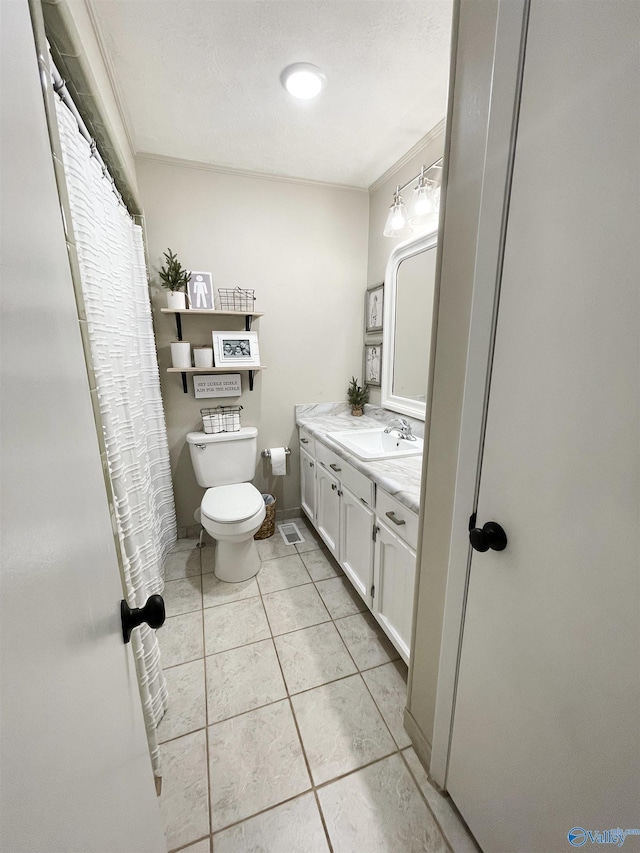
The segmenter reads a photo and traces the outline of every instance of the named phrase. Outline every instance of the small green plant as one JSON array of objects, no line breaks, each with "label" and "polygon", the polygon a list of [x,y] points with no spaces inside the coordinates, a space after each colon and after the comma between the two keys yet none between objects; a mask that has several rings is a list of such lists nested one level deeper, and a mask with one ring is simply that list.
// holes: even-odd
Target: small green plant
[{"label": "small green plant", "polygon": [[160,269],[159,274],[161,280],[162,286],[173,292],[181,291],[185,291],[190,275],[190,271],[183,269],[175,254],[169,249],[164,254],[167,264]]},{"label": "small green plant", "polygon": [[356,378],[352,377],[347,393],[348,402],[354,407],[363,407],[369,400],[369,388],[366,384],[363,386],[358,385]]}]

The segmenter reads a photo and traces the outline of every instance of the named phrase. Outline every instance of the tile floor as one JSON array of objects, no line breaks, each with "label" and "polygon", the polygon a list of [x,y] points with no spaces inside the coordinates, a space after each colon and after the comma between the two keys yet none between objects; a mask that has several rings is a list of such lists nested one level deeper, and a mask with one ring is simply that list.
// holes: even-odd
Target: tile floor
[{"label": "tile floor", "polygon": [[306,541],[298,546],[285,545],[279,534],[257,543],[263,566],[256,578],[241,584],[223,584],[213,575],[214,544],[197,550],[197,540],[179,540],[168,560],[164,595],[168,619],[158,634],[171,704],[159,728],[163,774],[161,809],[168,850],[204,853],[478,853],[451,803],[431,787],[402,724],[408,670],[311,528],[297,519]]}]

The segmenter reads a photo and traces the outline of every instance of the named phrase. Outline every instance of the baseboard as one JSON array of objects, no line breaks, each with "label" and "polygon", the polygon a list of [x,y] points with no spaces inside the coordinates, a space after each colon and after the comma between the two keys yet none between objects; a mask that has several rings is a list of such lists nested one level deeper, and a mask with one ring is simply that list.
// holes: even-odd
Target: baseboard
[{"label": "baseboard", "polygon": [[409,710],[405,708],[403,721],[404,726],[412,741],[416,753],[420,761],[428,774],[431,758],[431,746],[414,718]]}]

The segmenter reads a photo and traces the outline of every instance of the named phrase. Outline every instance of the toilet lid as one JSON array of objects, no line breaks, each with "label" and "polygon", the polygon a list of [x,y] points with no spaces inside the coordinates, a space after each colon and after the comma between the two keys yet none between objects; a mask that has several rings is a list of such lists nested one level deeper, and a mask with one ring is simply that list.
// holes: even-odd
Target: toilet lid
[{"label": "toilet lid", "polygon": [[243,521],[256,514],[264,503],[261,493],[250,483],[241,483],[209,488],[202,499],[201,509],[202,513],[212,520],[221,523],[227,523]]}]

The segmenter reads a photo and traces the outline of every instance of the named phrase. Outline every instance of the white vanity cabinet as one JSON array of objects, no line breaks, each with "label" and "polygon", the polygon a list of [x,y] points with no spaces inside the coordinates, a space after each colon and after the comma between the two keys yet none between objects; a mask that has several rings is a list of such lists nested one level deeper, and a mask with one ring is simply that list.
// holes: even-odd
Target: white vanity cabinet
[{"label": "white vanity cabinet", "polygon": [[315,524],[316,508],[315,485],[315,461],[308,451],[301,447],[300,452],[301,501],[301,507],[310,520]]},{"label": "white vanity cabinet", "polygon": [[315,525],[329,550],[336,559],[340,562],[339,549],[340,501],[340,484],[336,477],[328,471],[321,465],[316,465],[316,514]]},{"label": "white vanity cabinet", "polygon": [[404,660],[408,663],[412,621],[418,526],[418,516],[390,495],[374,485],[372,481],[301,427],[300,434],[301,506],[328,548]]}]

